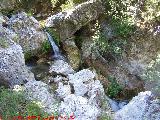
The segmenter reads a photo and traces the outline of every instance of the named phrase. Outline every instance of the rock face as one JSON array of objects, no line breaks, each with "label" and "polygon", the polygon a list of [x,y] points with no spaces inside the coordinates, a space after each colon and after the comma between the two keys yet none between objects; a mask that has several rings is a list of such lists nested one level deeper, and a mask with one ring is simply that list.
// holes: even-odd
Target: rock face
[{"label": "rock face", "polygon": [[[15,12],[19,11],[19,10],[27,12],[29,12],[33,13],[33,16],[39,19],[44,19],[50,15],[51,15],[52,11],[53,12],[51,0],[42,0],[44,1],[38,0],[33,0],[35,1],[29,0],[1,0],[0,7],[0,12],[5,13],[3,14],[7,14],[14,11]],[[54,11],[58,10],[55,8]],[[55,7],[55,5],[53,6]]]},{"label": "rock face", "polygon": [[159,99],[155,100],[151,92],[149,91],[145,91],[147,92],[142,92],[138,94],[139,95],[135,97],[128,103],[130,104],[128,104],[122,108],[122,109],[115,113],[115,120],[159,120],[160,118],[160,101],[158,100]]},{"label": "rock face", "polygon": [[39,22],[34,18],[30,16],[23,12],[14,15],[9,19],[8,24],[11,29],[17,34],[17,40],[16,38],[15,42],[22,46],[24,52],[27,57],[38,54],[40,51],[44,42],[46,42],[48,38],[47,37],[45,33],[41,30]]},{"label": "rock face", "polygon": [[100,113],[99,109],[95,106],[90,105],[88,99],[80,96],[76,96],[73,94],[71,95],[70,95],[65,98],[64,97],[64,102],[62,102],[59,109],[59,113],[63,115],[66,115],[64,114],[69,113],[69,115],[72,115],[74,112],[75,119],[78,120],[97,120],[97,116],[101,115],[100,114]]},{"label": "rock face", "polygon": [[67,55],[67,56],[69,63],[74,70],[78,70],[80,63],[80,51],[76,45],[74,41],[74,37],[73,37],[69,39],[67,39],[64,41],[63,41],[62,45],[63,43],[63,48]]},{"label": "rock face", "polygon": [[85,2],[75,7],[75,8],[65,12],[61,12],[48,18],[45,25],[46,27],[50,27],[54,29],[58,35],[60,40],[65,40],[65,39],[70,37],[78,30],[83,26],[92,21],[98,18],[99,15],[104,12],[104,10],[102,4],[99,0],[90,0],[92,1]]},{"label": "rock face", "polygon": [[64,60],[57,60],[55,61],[54,62],[54,63],[50,68],[49,72],[53,74],[57,74],[66,75],[67,76],[69,74],[74,73],[74,71],[71,66],[70,67],[68,63],[63,61]]},{"label": "rock face", "polygon": [[50,93],[49,90],[50,92],[48,85],[40,81],[30,81],[26,83],[25,86],[25,91],[27,98],[33,101],[35,101],[39,103],[43,110],[50,114],[57,112],[58,108],[57,110],[58,106],[58,103],[54,98],[53,94]]},{"label": "rock face", "polygon": [[[111,110],[107,101],[107,99],[105,99],[105,96],[103,87],[99,80],[94,80],[96,76],[96,74],[88,69],[84,69],[76,73],[72,72],[74,71],[69,72],[71,67],[68,64],[61,60],[57,60],[59,61],[55,61],[51,68],[52,71],[57,72],[55,73],[59,75],[53,80],[58,84],[58,88],[56,91],[57,94],[62,100],[58,110],[59,115],[65,116],[66,114],[71,116],[72,115],[74,114],[75,119],[78,120],[85,120],[83,119],[92,120],[97,120],[98,117],[101,116],[103,110],[102,106],[108,111],[107,116],[111,117]],[[67,78],[64,78],[64,74],[65,76]],[[59,63],[63,63],[62,65]],[[59,76],[62,75],[63,77]],[[67,68],[66,66],[67,64]]]},{"label": "rock face", "polygon": [[15,0],[1,0],[0,7],[0,11],[3,11],[1,12],[6,11],[4,12],[9,11],[11,11],[18,8],[17,7],[16,4],[17,6],[17,1]]},{"label": "rock face", "polygon": [[13,87],[13,86],[19,84],[17,85],[23,84],[28,81],[30,80],[34,80],[34,75],[26,68],[25,63],[23,52],[21,46],[16,44],[16,43],[12,41],[14,39],[15,35],[16,34],[12,31],[8,29],[1,26],[0,27],[1,31],[0,32],[0,84],[8,86]]}]

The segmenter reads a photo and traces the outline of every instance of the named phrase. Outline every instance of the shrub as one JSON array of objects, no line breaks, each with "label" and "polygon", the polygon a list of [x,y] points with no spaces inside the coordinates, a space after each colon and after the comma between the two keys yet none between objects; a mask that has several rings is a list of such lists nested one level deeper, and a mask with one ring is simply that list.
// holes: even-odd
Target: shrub
[{"label": "shrub", "polygon": [[36,115],[43,116],[47,115],[47,113],[43,112],[37,104],[33,102],[29,101],[25,98],[24,93],[21,91],[19,92],[8,89],[6,89],[2,87],[0,89],[0,115],[2,115],[2,118],[5,120],[9,119],[9,117],[20,116],[18,115],[23,116],[24,116],[24,117],[33,115],[36,116]]},{"label": "shrub", "polygon": [[116,97],[118,94],[119,93],[121,92],[122,88],[117,82],[115,78],[111,76],[109,76],[108,79],[110,83],[109,83],[106,93],[107,91],[108,96],[112,98]]}]

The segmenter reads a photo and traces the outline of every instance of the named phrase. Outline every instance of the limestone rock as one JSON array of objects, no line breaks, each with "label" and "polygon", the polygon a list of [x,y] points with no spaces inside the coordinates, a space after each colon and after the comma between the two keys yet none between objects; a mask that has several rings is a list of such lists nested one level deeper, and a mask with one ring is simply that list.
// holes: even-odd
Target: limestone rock
[{"label": "limestone rock", "polygon": [[74,73],[74,71],[70,65],[68,65],[68,63],[62,60],[57,60],[55,61],[54,62],[52,66],[51,65],[49,72],[53,74],[58,74],[67,75],[73,73]]},{"label": "limestone rock", "polygon": [[67,55],[67,57],[69,61],[69,63],[74,70],[78,70],[80,63],[80,52],[74,41],[74,37],[70,38],[62,42],[63,44],[63,48],[65,51]]},{"label": "limestone rock", "polygon": [[55,96],[51,93],[50,92],[49,86],[46,84],[40,81],[30,81],[25,84],[25,89],[26,97],[30,100],[35,101],[40,104],[40,107],[45,111],[50,114],[51,114],[57,111],[58,110],[57,106],[58,108],[58,103],[54,97]]},{"label": "limestone rock", "polygon": [[18,85],[23,84],[28,81],[30,80],[34,80],[34,75],[29,71],[25,65],[25,62],[23,52],[21,46],[16,44],[16,43],[12,41],[15,36],[15,33],[12,31],[8,29],[1,26],[0,27],[1,31],[0,32],[0,84],[2,85],[6,85],[12,87],[18,84]]},{"label": "limestone rock", "polygon": [[62,41],[70,37],[78,30],[83,26],[89,23],[89,22],[94,20],[98,18],[98,16],[104,12],[104,8],[100,0],[92,0],[85,2],[68,11],[62,12],[59,13],[50,17],[46,20],[46,24],[45,25],[46,27],[50,27],[54,29]]},{"label": "limestone rock", "polygon": [[76,84],[79,83],[83,83],[91,81],[93,81],[94,77],[95,79],[96,74],[88,69],[84,69],[74,74],[69,74],[69,78],[68,76],[70,83]]},{"label": "limestone rock", "polygon": [[115,120],[159,120],[160,118],[160,104],[159,106],[160,101],[159,100],[155,100],[152,93],[149,91],[145,91],[147,92],[142,92],[137,95],[139,96],[134,97],[129,103],[120,110],[115,113]]},{"label": "limestone rock", "polygon": [[72,115],[74,112],[75,120],[97,120],[97,118],[100,114],[100,109],[99,109],[96,107],[89,104],[88,99],[85,98],[80,96],[76,96],[73,94],[70,95],[65,98],[64,97],[64,102],[61,102],[61,104],[59,108],[59,114],[63,115],[67,114]]},{"label": "limestone rock", "polygon": [[8,24],[11,29],[16,33],[18,38],[14,41],[17,43],[22,47],[25,54],[25,55],[32,56],[37,55],[41,50],[42,46],[47,40],[48,39],[45,33],[45,32],[42,31],[39,23],[34,17],[30,16],[23,12],[22,12],[15,15],[14,15],[9,19]]},{"label": "limestone rock", "polygon": [[62,81],[61,83],[60,81],[58,84],[58,89],[55,91],[57,92],[59,97],[62,98],[64,98],[71,94],[71,90],[70,85],[63,85]]}]

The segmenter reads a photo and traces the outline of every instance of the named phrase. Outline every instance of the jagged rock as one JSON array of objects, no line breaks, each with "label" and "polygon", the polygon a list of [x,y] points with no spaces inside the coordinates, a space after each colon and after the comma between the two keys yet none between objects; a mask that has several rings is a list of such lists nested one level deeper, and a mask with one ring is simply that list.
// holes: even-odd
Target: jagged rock
[{"label": "jagged rock", "polygon": [[100,112],[101,110],[96,107],[89,104],[88,99],[80,96],[76,96],[73,94],[70,95],[65,98],[64,97],[64,102],[61,102],[61,104],[59,108],[59,114],[64,115],[68,114],[71,115],[74,113],[75,119],[76,120],[97,120],[97,118],[100,114]]},{"label": "jagged rock", "polygon": [[12,16],[9,20],[7,24],[8,24],[9,28],[13,30],[17,35],[17,39],[14,41],[17,43],[22,47],[26,57],[28,58],[28,57],[40,54],[40,53],[42,46],[47,40],[48,39],[45,33],[45,32],[42,31],[39,23],[34,17],[30,16],[23,12],[17,14]]},{"label": "jagged rock", "polygon": [[41,108],[45,111],[50,114],[57,112],[58,108],[58,102],[54,97],[54,96],[50,91],[50,89],[48,85],[40,81],[30,81],[26,83],[25,86],[25,92],[26,96],[29,100],[36,101],[34,102],[39,103]]},{"label": "jagged rock", "polygon": [[95,79],[96,74],[88,69],[84,69],[74,74],[69,74],[68,79],[69,77],[69,82],[73,84],[81,83],[90,82],[88,81],[93,81],[94,77]]},{"label": "jagged rock", "polygon": [[66,75],[70,74],[74,73],[74,71],[70,65],[68,65],[68,63],[62,60],[57,60],[55,61],[54,62],[54,63],[50,68],[49,72],[53,74],[60,74],[68,76]]},{"label": "jagged rock", "polygon": [[160,118],[160,102],[157,98],[157,100],[155,100],[153,94],[149,91],[145,91],[147,92],[142,92],[137,95],[139,96],[134,97],[129,103],[120,110],[115,113],[115,120],[159,120]]},{"label": "jagged rock", "polygon": [[19,84],[17,85],[23,84],[28,81],[30,80],[34,80],[34,75],[29,71],[25,65],[25,62],[23,52],[21,46],[17,45],[16,43],[12,41],[15,37],[16,34],[12,31],[8,29],[3,27],[0,24],[0,30],[1,28],[0,35],[0,84],[8,86],[13,87],[13,86]]},{"label": "jagged rock", "polygon": [[89,23],[89,22],[94,20],[98,18],[98,16],[104,12],[104,8],[100,0],[92,0],[85,2],[68,11],[62,12],[59,13],[50,17],[46,20],[46,24],[45,25],[46,27],[50,27],[54,29],[60,38],[59,39],[63,41],[64,40],[67,38],[71,37],[73,34],[83,26]]},{"label": "jagged rock", "polygon": [[62,42],[63,46],[63,48],[65,51],[67,55],[67,57],[69,61],[69,63],[74,70],[78,70],[80,63],[80,52],[74,41],[74,37],[67,39],[66,40]]},{"label": "jagged rock", "polygon": [[63,85],[62,81],[61,83],[60,81],[58,84],[58,89],[55,91],[57,92],[59,97],[62,98],[64,98],[71,94],[71,89],[70,85]]}]

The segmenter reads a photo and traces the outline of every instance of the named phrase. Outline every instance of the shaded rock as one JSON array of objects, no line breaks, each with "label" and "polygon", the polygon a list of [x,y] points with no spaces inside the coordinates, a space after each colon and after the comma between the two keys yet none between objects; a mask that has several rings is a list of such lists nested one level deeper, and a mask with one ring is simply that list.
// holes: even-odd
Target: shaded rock
[{"label": "shaded rock", "polygon": [[80,52],[74,41],[74,37],[67,39],[61,43],[63,43],[63,48],[67,55],[67,57],[69,61],[69,63],[74,70],[78,70],[78,69],[80,65]]},{"label": "shaded rock", "polygon": [[155,100],[151,92],[149,91],[145,91],[147,92],[142,92],[137,95],[139,96],[134,97],[129,103],[120,110],[115,113],[115,120],[145,120],[143,119],[148,120],[159,120],[160,118],[160,107],[159,102],[160,104],[159,100]]},{"label": "shaded rock", "polygon": [[40,54],[40,52],[42,48],[42,46],[47,40],[48,39],[45,33],[45,32],[42,31],[39,23],[34,17],[30,16],[23,12],[14,15],[9,19],[8,24],[11,29],[16,33],[18,38],[14,41],[17,43],[22,46],[25,56],[25,57],[29,58],[28,57]]},{"label": "shaded rock", "polygon": [[26,97],[30,100],[37,102],[44,111],[50,114],[57,112],[58,108],[58,101],[55,100],[57,99],[55,99],[53,94],[50,91],[50,89],[48,85],[40,81],[30,81],[25,84],[25,89]]},{"label": "shaded rock", "polygon": [[74,71],[71,66],[68,65],[68,63],[62,60],[58,60],[54,61],[54,62],[52,66],[51,65],[49,72],[53,74],[61,74],[67,76],[69,74],[75,73],[74,72]]},{"label": "shaded rock", "polygon": [[70,11],[61,12],[48,18],[45,25],[46,27],[50,27],[53,28],[60,38],[59,39],[63,41],[64,40],[67,38],[71,37],[73,34],[83,26],[89,23],[89,22],[94,20],[98,18],[98,16],[104,12],[104,9],[102,5],[101,1],[97,0],[90,0],[92,1],[85,2],[77,6],[73,9],[69,10]]},{"label": "shaded rock", "polygon": [[0,5],[0,12],[8,13],[9,12],[15,9],[17,9],[18,4],[16,3],[18,3],[17,0],[1,0]]},{"label": "shaded rock", "polygon": [[11,31],[8,29],[1,26],[0,27],[1,31],[0,32],[0,84],[8,86],[13,87],[13,86],[19,84],[17,85],[23,84],[30,80],[34,80],[34,75],[29,71],[25,65],[25,62],[23,52],[21,46],[17,45],[16,43],[12,41],[15,36],[15,33],[12,31]]},{"label": "shaded rock", "polygon": [[65,98],[64,97],[64,102],[61,102],[61,104],[59,108],[59,114],[64,115],[67,113],[70,115],[72,115],[74,112],[75,119],[78,120],[97,120],[97,118],[100,114],[100,109],[99,109],[96,107],[89,104],[88,99],[80,96],[76,96],[73,94],[70,95]]}]

